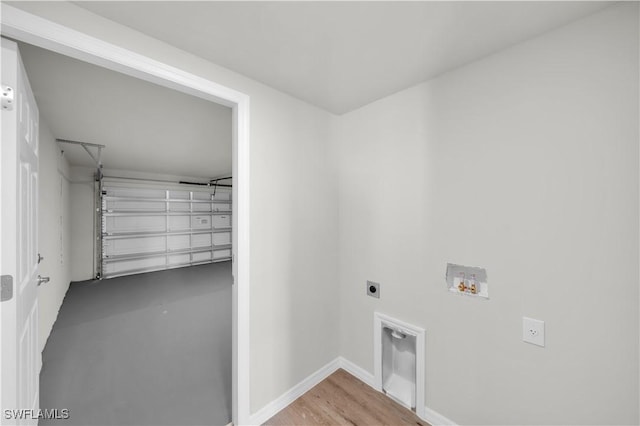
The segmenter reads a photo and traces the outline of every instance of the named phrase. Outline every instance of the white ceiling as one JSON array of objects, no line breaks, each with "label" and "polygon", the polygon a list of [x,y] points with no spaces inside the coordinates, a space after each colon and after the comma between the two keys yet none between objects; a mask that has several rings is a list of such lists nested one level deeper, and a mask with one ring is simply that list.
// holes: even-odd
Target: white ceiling
[{"label": "white ceiling", "polygon": [[[107,146],[103,151],[104,168],[108,168],[204,178],[220,177],[231,173],[232,112],[229,108],[32,46],[21,43],[19,49],[42,117],[56,138],[102,144]],[[96,165],[81,147],[64,144],[65,155],[72,165],[89,166]]]},{"label": "white ceiling", "polygon": [[543,2],[498,1],[444,2],[257,2],[177,1],[167,2],[145,1],[83,1],[74,3],[88,10],[197,55],[337,114],[343,113],[433,77],[439,74],[548,31],[608,6],[610,2],[547,1]]}]

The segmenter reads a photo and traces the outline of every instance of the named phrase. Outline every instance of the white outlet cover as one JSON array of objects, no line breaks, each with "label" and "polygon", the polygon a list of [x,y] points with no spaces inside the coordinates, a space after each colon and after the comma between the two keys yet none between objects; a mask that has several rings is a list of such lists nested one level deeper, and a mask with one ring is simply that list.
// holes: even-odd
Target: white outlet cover
[{"label": "white outlet cover", "polygon": [[523,317],[523,341],[537,345],[543,347],[545,346],[545,325],[544,321],[539,320],[526,317]]}]

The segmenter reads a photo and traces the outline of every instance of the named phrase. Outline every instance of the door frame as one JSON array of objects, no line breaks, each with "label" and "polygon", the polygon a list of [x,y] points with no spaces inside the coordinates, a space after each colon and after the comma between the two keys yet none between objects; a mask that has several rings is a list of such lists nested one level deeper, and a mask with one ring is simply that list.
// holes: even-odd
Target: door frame
[{"label": "door frame", "polygon": [[250,360],[250,279],[250,211],[249,206],[250,196],[250,140],[249,136],[250,100],[248,95],[169,65],[8,5],[2,4],[1,29],[2,35],[102,67],[233,108],[232,145],[233,205],[233,270],[234,280],[232,313],[233,333],[232,416],[233,424],[247,424],[250,419],[250,378],[249,374]]}]

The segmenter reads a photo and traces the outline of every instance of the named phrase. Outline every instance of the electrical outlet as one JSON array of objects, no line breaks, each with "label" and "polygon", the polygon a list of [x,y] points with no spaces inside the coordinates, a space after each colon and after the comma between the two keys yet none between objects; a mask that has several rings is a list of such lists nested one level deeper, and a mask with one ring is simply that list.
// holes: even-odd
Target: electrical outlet
[{"label": "electrical outlet", "polygon": [[368,280],[366,284],[367,288],[367,295],[368,295],[375,298],[380,298],[380,284],[375,282],[369,281]]},{"label": "electrical outlet", "polygon": [[539,320],[526,317],[523,317],[523,341],[537,345],[543,347],[545,346],[545,325],[544,321]]}]

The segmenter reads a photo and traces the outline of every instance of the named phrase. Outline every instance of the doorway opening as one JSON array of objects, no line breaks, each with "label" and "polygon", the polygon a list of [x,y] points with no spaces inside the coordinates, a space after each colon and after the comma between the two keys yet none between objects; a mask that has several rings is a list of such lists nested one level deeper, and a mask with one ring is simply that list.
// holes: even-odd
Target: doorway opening
[{"label": "doorway opening", "polygon": [[249,202],[249,98],[244,94],[138,54],[110,44],[11,7],[6,5],[3,9],[3,35],[58,53],[191,95],[232,108],[232,225],[232,268],[234,284],[232,288],[232,419],[235,424],[247,422],[249,415]]}]

